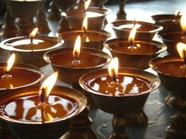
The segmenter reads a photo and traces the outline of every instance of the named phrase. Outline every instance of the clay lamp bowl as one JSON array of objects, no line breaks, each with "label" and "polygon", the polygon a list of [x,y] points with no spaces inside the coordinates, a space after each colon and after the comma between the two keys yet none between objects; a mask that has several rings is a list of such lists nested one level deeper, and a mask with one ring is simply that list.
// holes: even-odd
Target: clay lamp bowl
[{"label": "clay lamp bowl", "polygon": [[[127,121],[126,122],[125,116],[130,113],[137,111],[143,107],[148,97],[150,92],[154,90],[159,86],[160,82],[159,78],[152,74],[142,70],[130,68],[120,68],[118,69],[118,74],[114,74],[116,73],[111,67],[110,74],[110,76],[107,69],[103,69],[94,71],[87,73],[80,78],[79,83],[82,88],[88,93],[91,95],[97,107],[106,112],[114,115],[112,123],[113,129],[112,133],[106,138],[109,139],[128,139],[128,137],[126,133],[125,132],[125,125]],[[118,67],[115,64],[114,67]]]},{"label": "clay lamp bowl", "polygon": [[[44,84],[54,84],[56,80],[50,77],[50,80],[45,81],[41,87],[37,86],[27,87],[11,91],[10,93],[2,94],[0,98],[1,98],[0,106],[1,108],[0,118],[5,121],[12,132],[17,138],[38,139],[44,138],[49,139],[59,138],[67,131],[74,116],[80,113],[85,107],[87,102],[85,96],[81,93],[75,90],[68,88],[60,86],[55,86],[52,89]],[[50,93],[48,96],[48,89],[52,91]]]},{"label": "clay lamp bowl", "polygon": [[116,20],[111,23],[111,24],[114,31],[117,37],[128,37],[130,33],[130,32],[134,25],[136,25],[137,29],[136,34],[136,38],[141,39],[145,39],[152,40],[155,35],[156,34],[163,29],[163,27],[159,25],[155,25],[154,23],[151,23],[139,21],[135,22],[137,21],[123,20]]},{"label": "clay lamp bowl", "polygon": [[180,21],[181,16],[180,13],[175,13],[177,14],[158,14],[150,16],[152,17],[152,18],[155,22],[155,24],[162,26],[163,26],[163,30],[161,31],[179,31],[181,30]]},{"label": "clay lamp bowl", "polygon": [[30,32],[33,28],[33,17],[36,16],[36,13],[40,4],[41,1],[42,3],[42,0],[7,0],[7,4],[10,15],[16,18],[18,18],[17,22],[18,32],[17,36],[20,36],[29,35]]},{"label": "clay lamp bowl", "polygon": [[186,96],[185,92],[186,88],[185,83],[186,85],[186,75],[185,64],[185,60],[177,56],[170,55],[170,56],[161,57],[152,59],[149,63],[150,67],[157,72],[162,83],[165,88],[171,92],[169,96],[165,99],[165,103],[170,107],[176,109],[176,111],[175,115],[171,117],[171,125],[166,128],[167,139],[168,138],[174,138],[172,139],[180,138],[178,139],[186,138],[186,135],[184,131],[186,130],[186,122],[185,110]]},{"label": "clay lamp bowl", "polygon": [[15,54],[12,54],[9,59],[6,63],[0,63],[0,73],[1,77],[0,82],[0,92],[8,92],[8,91],[29,86],[36,84],[37,84],[42,80],[44,76],[42,72],[39,68],[32,65],[20,63],[14,63],[16,57]]},{"label": "clay lamp bowl", "polygon": [[88,19],[88,25],[90,30],[102,30],[104,26],[104,22],[106,17],[110,12],[110,9],[98,7],[90,7],[85,11],[81,9],[73,9],[67,10],[66,14],[71,26],[71,29],[81,29],[83,21],[85,17],[86,15]]},{"label": "clay lamp bowl", "polygon": [[142,69],[146,69],[149,68],[148,62],[153,58],[158,56],[158,55],[166,50],[166,46],[163,44],[156,41],[143,40],[138,39],[134,40],[132,46],[129,42],[127,38],[113,38],[115,39],[111,39],[104,42],[104,47],[108,49],[111,53],[113,57],[118,57],[120,64],[119,62],[120,67],[130,67]]},{"label": "clay lamp bowl", "polygon": [[[111,59],[111,56],[104,52],[100,50],[93,49],[87,48],[80,48],[81,44],[81,38],[82,37],[78,36],[75,42],[74,48],[72,47],[58,49],[46,52],[44,55],[44,60],[53,67],[54,71],[59,71],[59,74],[58,79],[63,82],[69,85],[78,90],[82,90],[80,87],[78,82],[80,77],[84,74],[93,70],[100,69],[106,66],[107,66]],[[87,98],[88,100],[88,104],[86,105],[91,105],[91,101],[89,104],[89,99]]]},{"label": "clay lamp bowl", "polygon": [[42,67],[48,64],[43,60],[43,54],[50,50],[59,48],[63,43],[63,40],[59,40],[57,37],[39,36],[31,37],[31,35],[29,36],[23,36],[15,37],[8,39],[5,40],[1,42],[1,48],[10,52],[11,53],[15,53],[16,55],[16,62],[25,63],[31,64],[40,67]]}]

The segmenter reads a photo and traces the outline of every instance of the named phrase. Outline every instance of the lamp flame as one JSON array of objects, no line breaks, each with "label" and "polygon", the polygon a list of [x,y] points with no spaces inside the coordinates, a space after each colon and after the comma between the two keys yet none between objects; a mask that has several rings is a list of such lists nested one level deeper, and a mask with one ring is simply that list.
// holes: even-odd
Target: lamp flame
[{"label": "lamp flame", "polygon": [[85,34],[86,34],[86,31],[88,27],[88,20],[86,15],[83,21],[82,28]]},{"label": "lamp flame", "polygon": [[37,35],[38,29],[39,28],[36,28],[30,33],[30,37],[35,37],[36,33]]},{"label": "lamp flame", "polygon": [[13,53],[10,57],[5,65],[5,67],[4,68],[6,73],[9,72],[13,65],[15,60],[15,54]]},{"label": "lamp flame", "polygon": [[86,2],[85,0],[85,5],[84,6],[85,10],[87,10],[91,2],[91,0],[87,0]]},{"label": "lamp flame", "polygon": [[40,88],[39,94],[40,98],[41,103],[42,102],[46,101],[45,100],[49,95],[57,79],[58,73],[59,72],[55,72],[47,78],[43,83]]},{"label": "lamp flame", "polygon": [[132,45],[135,38],[137,27],[135,23],[134,24],[134,25],[129,35],[128,42],[129,40],[130,45]]},{"label": "lamp flame", "polygon": [[182,30],[182,31],[186,32],[186,15],[184,13],[181,17],[180,22]]},{"label": "lamp flame", "polygon": [[78,34],[78,37],[76,39],[73,51],[73,54],[74,60],[78,60],[78,59],[80,55],[80,50],[81,42],[81,38]]},{"label": "lamp flame", "polygon": [[182,43],[178,43],[177,45],[177,49],[179,54],[182,59],[184,59],[184,64],[186,64],[186,44]]},{"label": "lamp flame", "polygon": [[118,63],[118,58],[116,57],[113,59],[112,60],[109,65],[108,70],[110,77],[112,77],[114,81],[117,81],[118,71],[119,64]]},{"label": "lamp flame", "polygon": [[29,36],[30,38],[31,43],[33,43],[33,39],[36,35],[38,31],[38,28],[35,28],[30,34]]}]

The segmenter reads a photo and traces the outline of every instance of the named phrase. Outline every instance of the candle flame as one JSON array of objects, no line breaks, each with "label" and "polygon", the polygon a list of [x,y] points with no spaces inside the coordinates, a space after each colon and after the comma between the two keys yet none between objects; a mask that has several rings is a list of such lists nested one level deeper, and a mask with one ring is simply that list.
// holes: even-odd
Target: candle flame
[{"label": "candle flame", "polygon": [[86,15],[83,21],[82,28],[84,32],[85,34],[88,27],[88,20]]},{"label": "candle flame", "polygon": [[35,37],[36,33],[37,35],[38,29],[39,28],[36,28],[30,33],[30,37]]},{"label": "candle flame", "polygon": [[[59,72],[55,72],[47,78],[43,83],[40,88],[40,92],[39,90],[40,99],[43,100],[47,97],[48,97],[57,79],[58,73]],[[42,98],[40,97],[43,97],[44,94],[44,98]]]},{"label": "candle flame", "polygon": [[14,63],[15,59],[15,53],[13,53],[10,57],[5,65],[5,72],[9,72],[9,71],[12,67]]},{"label": "candle flame", "polygon": [[177,45],[177,49],[179,54],[181,58],[186,59],[186,44],[182,43],[178,43]]},{"label": "candle flame", "polygon": [[135,38],[137,27],[135,23],[134,25],[129,35],[129,36],[128,40],[131,45],[132,45],[133,42]]},{"label": "candle flame", "polygon": [[91,2],[91,0],[86,0],[85,3],[84,7],[85,9],[86,10],[87,10]]},{"label": "candle flame", "polygon": [[183,31],[185,32],[186,30],[186,15],[184,13],[181,17],[180,22],[182,30]]},{"label": "candle flame", "polygon": [[114,81],[117,81],[118,69],[119,65],[118,62],[118,58],[116,57],[113,59],[112,60],[109,65],[108,70],[110,77],[112,77]]},{"label": "candle flame", "polygon": [[80,54],[81,38],[78,34],[78,37],[76,39],[73,51],[73,56],[75,60],[77,60]]}]

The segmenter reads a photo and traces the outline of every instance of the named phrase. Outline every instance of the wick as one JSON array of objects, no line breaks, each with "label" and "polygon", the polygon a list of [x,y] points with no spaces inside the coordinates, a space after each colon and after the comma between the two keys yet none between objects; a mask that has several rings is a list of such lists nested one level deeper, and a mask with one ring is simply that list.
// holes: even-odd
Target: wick
[{"label": "wick", "polygon": [[3,83],[6,89],[9,89],[15,87],[11,84],[12,74],[11,76],[7,70],[4,75],[2,77]]},{"label": "wick", "polygon": [[45,88],[42,87],[41,89],[40,100],[41,104],[44,104],[46,96],[46,93]]},{"label": "wick", "polygon": [[31,35],[30,40],[31,45],[33,42],[33,37]]},{"label": "wick", "polygon": [[9,63],[5,63],[4,68],[4,76],[3,74],[2,79],[9,79],[7,80],[12,79],[12,75],[10,75],[8,70],[6,68],[8,64]]},{"label": "wick", "polygon": [[83,25],[82,29],[84,32],[84,34],[88,34],[87,33],[86,29]]},{"label": "wick", "polygon": [[110,71],[114,74],[112,74],[112,78],[114,82],[118,82],[118,77],[116,73],[115,75],[115,70],[113,69]]},{"label": "wick", "polygon": [[12,79],[12,75],[9,74],[9,72],[5,72],[5,73],[2,77],[2,79]]},{"label": "wick", "polygon": [[131,38],[129,41],[130,46],[133,46],[133,40]]},{"label": "wick", "polygon": [[74,60],[72,62],[73,66],[74,65],[80,64],[79,55],[79,54],[76,50],[74,53]]},{"label": "wick", "polygon": [[77,65],[80,64],[80,60],[76,59],[75,58],[72,62],[73,65]]}]

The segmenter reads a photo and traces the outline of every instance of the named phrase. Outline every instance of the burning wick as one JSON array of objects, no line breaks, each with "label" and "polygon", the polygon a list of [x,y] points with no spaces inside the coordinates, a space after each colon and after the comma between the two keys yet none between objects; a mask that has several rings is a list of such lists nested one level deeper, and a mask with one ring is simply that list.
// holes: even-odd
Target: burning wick
[{"label": "burning wick", "polygon": [[12,79],[12,75],[9,74],[9,71],[6,70],[7,64],[7,62],[4,67],[4,72],[5,70],[3,77],[2,75],[2,79]]},{"label": "burning wick", "polygon": [[81,41],[81,37],[78,35],[77,39],[76,39],[73,51],[73,56],[74,60],[72,62],[73,66],[74,65],[80,64],[79,55],[80,57],[80,49]]},{"label": "burning wick", "polygon": [[129,40],[129,45],[131,46],[128,46],[128,49],[137,49],[137,47],[133,44],[135,37],[137,27],[136,24],[136,20],[134,20],[134,25],[129,35],[128,42]]},{"label": "burning wick", "polygon": [[52,117],[47,113],[45,109],[46,109],[47,106],[49,106],[49,102],[48,104],[47,99],[57,79],[58,73],[59,72],[55,72],[47,78],[42,84],[39,91],[39,98],[40,102],[38,106],[37,106],[39,110],[40,108],[42,123],[44,123],[45,121],[49,121]]},{"label": "burning wick", "polygon": [[86,15],[83,21],[82,28],[82,29],[84,33],[84,36],[82,37],[84,37],[86,42],[90,42],[89,37],[87,35],[88,21],[87,17]]},{"label": "burning wick", "polygon": [[115,57],[110,63],[108,69],[108,71],[111,78],[112,76],[112,78],[114,82],[118,82],[118,58]]},{"label": "burning wick", "polygon": [[45,107],[47,104],[47,99],[57,79],[58,73],[59,72],[56,72],[54,73],[47,78],[43,83],[40,88],[39,93],[39,98],[40,102],[39,106]]},{"label": "burning wick", "polygon": [[41,88],[40,100],[41,104],[44,104],[45,102],[46,96],[46,92],[44,87]]},{"label": "burning wick", "polygon": [[118,67],[119,67],[118,63],[118,59],[116,56],[110,63],[108,69],[109,74],[113,81],[108,83],[108,87],[110,87],[115,96],[118,96],[123,94],[123,88],[122,86],[119,82],[118,75]]},{"label": "burning wick", "polygon": [[2,77],[2,79],[12,79],[12,75],[9,74],[9,72],[11,68],[13,65],[15,58],[15,54],[13,53],[10,57],[7,62],[4,66],[4,69],[5,73]]},{"label": "burning wick", "polygon": [[82,29],[85,35],[86,34],[87,34],[86,28],[83,26]]},{"label": "burning wick", "polygon": [[33,39],[38,31],[38,28],[35,28],[31,33],[29,37],[30,37],[30,43],[33,44]]},{"label": "burning wick", "polygon": [[2,75],[2,80],[4,80],[3,83],[6,89],[14,88],[13,87],[13,86],[10,82],[11,78],[12,80],[12,75],[9,74],[9,72],[13,65],[15,58],[15,54],[13,53],[10,57],[7,62],[4,66],[4,70],[5,72],[3,76]]}]

